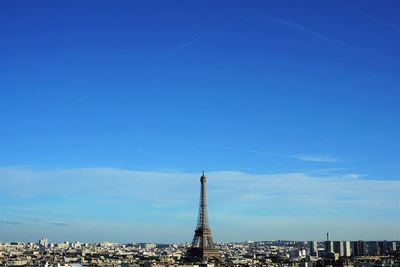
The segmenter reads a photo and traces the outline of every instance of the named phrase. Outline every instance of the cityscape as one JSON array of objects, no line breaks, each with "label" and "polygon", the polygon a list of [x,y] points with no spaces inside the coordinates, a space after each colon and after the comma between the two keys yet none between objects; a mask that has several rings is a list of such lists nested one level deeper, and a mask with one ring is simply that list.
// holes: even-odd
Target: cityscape
[{"label": "cityscape", "polygon": [[[322,242],[312,241],[281,241],[248,241],[240,243],[216,243],[216,248],[224,261],[223,266],[399,266],[399,253],[395,241],[326,241]],[[190,243],[180,244],[169,244],[137,243],[121,244],[106,242],[91,244],[76,242],[48,243],[46,239],[42,239],[37,243],[1,243],[0,250],[1,259],[3,266],[56,266],[60,267],[85,266],[194,266],[197,264],[189,264],[184,260],[186,251],[190,248]],[[222,266],[212,263],[196,265],[201,266]]]},{"label": "cityscape", "polygon": [[400,0],[49,0],[0,0],[0,267],[341,267],[400,267]]},{"label": "cityscape", "polygon": [[30,242],[26,243],[20,242],[0,243],[0,259],[3,266],[41,266],[50,267],[107,266],[117,267],[143,266],[147,267],[168,266],[300,266],[400,266],[400,250],[398,246],[399,241],[331,241],[328,233],[324,242],[312,241],[248,241],[240,243],[214,243],[208,221],[206,190],[206,178],[204,170],[199,180],[201,184],[198,220],[192,243],[174,244],[137,243],[120,244],[109,242],[104,242],[91,244],[78,242],[49,243],[47,238],[41,239],[36,243]]}]

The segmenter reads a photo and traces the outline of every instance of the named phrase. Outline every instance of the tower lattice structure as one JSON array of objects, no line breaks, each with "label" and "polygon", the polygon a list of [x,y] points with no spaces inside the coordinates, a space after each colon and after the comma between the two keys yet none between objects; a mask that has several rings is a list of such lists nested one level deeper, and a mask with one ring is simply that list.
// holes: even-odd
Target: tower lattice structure
[{"label": "tower lattice structure", "polygon": [[188,251],[188,257],[193,261],[201,262],[214,261],[220,261],[220,255],[215,246],[212,237],[211,232],[208,221],[208,217],[206,197],[206,177],[203,173],[200,179],[201,184],[200,199],[200,203],[199,208],[197,225],[191,247]]}]

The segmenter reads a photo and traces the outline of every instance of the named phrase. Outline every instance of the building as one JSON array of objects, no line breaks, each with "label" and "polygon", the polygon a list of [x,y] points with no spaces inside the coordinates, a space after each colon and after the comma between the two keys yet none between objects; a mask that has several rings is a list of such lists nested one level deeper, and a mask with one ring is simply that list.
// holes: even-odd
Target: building
[{"label": "building", "polygon": [[396,241],[389,241],[391,242],[387,242],[387,248],[389,252],[396,252],[397,248],[397,244]]},{"label": "building", "polygon": [[156,248],[156,244],[152,243],[146,243],[144,246],[146,250],[150,250]]},{"label": "building", "polygon": [[46,238],[42,239],[41,238],[38,242],[39,247],[40,245],[46,247],[48,246],[48,239]]},{"label": "building", "polygon": [[309,251],[310,256],[318,256],[318,245],[317,241],[310,241],[309,244],[309,250],[310,252]]},{"label": "building", "polygon": [[366,254],[366,245],[364,241],[354,241],[350,244],[352,244],[352,255],[355,256],[365,256]]},{"label": "building", "polygon": [[333,241],[330,241],[329,234],[328,232],[327,235],[327,240],[325,242],[325,254],[335,253],[334,252],[333,245]]},{"label": "building", "polygon": [[340,254],[338,255],[342,257],[345,256],[344,247],[344,242],[342,241],[334,241],[333,243],[333,247],[334,253]]},{"label": "building", "polygon": [[47,238],[43,238],[45,239],[40,239],[38,243],[39,247],[39,251],[42,253],[46,252],[48,246],[48,242]]},{"label": "building", "polygon": [[396,241],[388,241],[384,240],[386,241],[379,241],[378,244],[379,249],[380,253],[380,255],[384,255],[389,253],[394,252],[396,251],[397,247]]},{"label": "building", "polygon": [[368,252],[367,254],[371,256],[376,256],[381,255],[381,249],[378,242],[376,241],[372,241],[368,242]]},{"label": "building", "polygon": [[346,257],[350,257],[351,255],[351,246],[350,241],[343,241],[344,251],[344,256]]}]

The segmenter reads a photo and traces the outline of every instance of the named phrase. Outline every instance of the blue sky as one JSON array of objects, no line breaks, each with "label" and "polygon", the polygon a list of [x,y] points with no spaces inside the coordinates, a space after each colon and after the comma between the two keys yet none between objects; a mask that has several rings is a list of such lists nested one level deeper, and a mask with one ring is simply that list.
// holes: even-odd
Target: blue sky
[{"label": "blue sky", "polygon": [[73,240],[90,241],[152,241],[156,242],[191,241],[196,222],[200,173],[205,168],[208,178],[210,222],[216,241],[229,241],[279,239],[322,239],[328,230],[334,239],[399,239],[400,189],[400,74],[400,22],[398,1],[198,1],[56,1],[0,1],[0,226],[0,240],[35,240],[46,236],[52,241]]}]

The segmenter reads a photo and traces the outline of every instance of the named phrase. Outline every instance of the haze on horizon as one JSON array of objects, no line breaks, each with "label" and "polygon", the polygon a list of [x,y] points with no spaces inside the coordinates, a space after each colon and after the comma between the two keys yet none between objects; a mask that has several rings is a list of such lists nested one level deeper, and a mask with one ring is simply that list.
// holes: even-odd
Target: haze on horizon
[{"label": "haze on horizon", "polygon": [[52,242],[79,240],[83,242],[190,242],[196,225],[201,171],[206,170],[210,224],[215,242],[254,240],[323,240],[329,231],[333,240],[399,240],[400,202],[400,79],[400,22],[398,1],[267,1],[155,1],[151,2],[118,1],[44,1],[0,1],[0,211],[0,241],[35,241],[46,236]]}]

